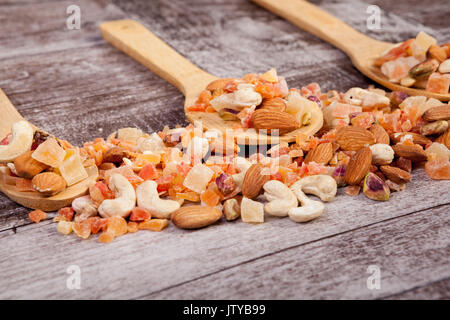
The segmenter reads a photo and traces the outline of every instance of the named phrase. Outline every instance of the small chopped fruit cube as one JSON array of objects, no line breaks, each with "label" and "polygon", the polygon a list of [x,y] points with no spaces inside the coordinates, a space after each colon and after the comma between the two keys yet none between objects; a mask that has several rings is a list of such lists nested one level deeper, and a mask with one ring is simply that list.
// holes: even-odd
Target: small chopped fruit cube
[{"label": "small chopped fruit cube", "polygon": [[168,220],[166,219],[152,219],[139,223],[138,228],[139,230],[143,230],[160,231],[167,227],[168,225]]},{"label": "small chopped fruit cube", "polygon": [[125,165],[120,167],[111,169],[104,172],[104,179],[106,183],[109,183],[110,178],[112,174],[120,174],[127,178],[130,177],[135,176],[133,169],[129,166]]},{"label": "small chopped fruit cube", "polygon": [[[65,158],[65,159],[59,167],[62,176],[65,180],[68,186],[70,186],[87,178],[88,174],[82,164],[81,158],[79,153],[75,152],[70,156]],[[67,151],[74,150],[70,149]]]},{"label": "small chopped fruit cube", "polygon": [[147,152],[143,154],[138,154],[138,155],[135,160],[135,164],[140,167],[142,167],[149,163],[158,164],[161,162],[161,156],[160,154],[152,153],[147,153]]},{"label": "small chopped fruit cube", "polygon": [[249,223],[260,223],[264,222],[264,205],[261,203],[250,199],[245,197],[243,197],[241,204],[241,217],[244,222]]},{"label": "small chopped fruit cube", "polygon": [[83,239],[88,239],[91,233],[91,224],[89,221],[85,220],[86,221],[78,222],[74,222],[72,225],[73,232],[79,237]]},{"label": "small chopped fruit cube", "polygon": [[450,150],[443,144],[435,142],[434,142],[424,151],[427,155],[428,160],[448,160],[450,156]]},{"label": "small chopped fruit cube", "polygon": [[128,233],[134,233],[138,231],[139,230],[138,225],[138,223],[136,222],[130,221],[132,222],[128,222]]},{"label": "small chopped fruit cube", "polygon": [[220,196],[215,192],[211,190],[207,190],[203,192],[200,197],[201,201],[208,206],[212,207],[216,206],[219,202],[220,200]]},{"label": "small chopped fruit cube", "polygon": [[16,187],[18,191],[25,192],[34,191],[33,187],[32,189],[32,184],[31,179],[17,178],[15,181]]},{"label": "small chopped fruit cube", "polygon": [[70,234],[73,231],[72,226],[73,223],[69,221],[62,220],[58,222],[57,229],[58,232],[63,234],[66,235]]},{"label": "small chopped fruit cube", "polygon": [[54,168],[58,168],[62,163],[65,157],[66,152],[58,143],[54,138],[49,138],[38,146],[36,150],[33,152],[32,157],[36,160],[50,166]]},{"label": "small chopped fruit cube", "polygon": [[107,232],[108,232],[112,233],[115,237],[123,236],[122,235],[126,234],[128,229],[126,220],[123,218],[119,216],[113,216],[108,219],[107,228]]},{"label": "small chopped fruit cube", "polygon": [[153,180],[157,178],[158,176],[155,165],[152,163],[148,163],[150,164],[146,164],[140,171],[138,175],[138,176],[144,180]]},{"label": "small chopped fruit cube", "polygon": [[431,92],[443,94],[447,94],[449,92],[450,82],[450,74],[441,74],[437,72],[436,72],[432,74],[431,74],[428,80],[426,88],[426,91]]},{"label": "small chopped fruit cube", "polygon": [[108,231],[104,232],[99,236],[98,241],[101,243],[109,243],[113,241],[115,237],[113,233],[111,232],[106,232]]},{"label": "small chopped fruit cube", "polygon": [[32,210],[29,214],[29,217],[33,222],[38,223],[42,220],[47,218],[47,214],[43,211],[38,209],[33,211]]},{"label": "small chopped fruit cube", "polygon": [[389,61],[385,63],[381,66],[381,72],[387,77],[388,77],[391,82],[397,83],[404,77],[408,76],[410,69],[414,66],[421,62],[413,57],[402,57],[395,60]]},{"label": "small chopped fruit cube", "polygon": [[147,210],[143,208],[137,207],[136,207],[132,209],[131,214],[129,220],[132,221],[139,222],[147,220],[151,218],[151,213]]},{"label": "small chopped fruit cube", "polygon": [[118,130],[118,139],[134,143],[136,143],[138,139],[139,138],[143,136],[143,132],[139,129],[135,128],[123,128]]},{"label": "small chopped fruit cube", "polygon": [[58,215],[66,221],[72,221],[74,214],[74,209],[71,207],[65,207],[58,210]]},{"label": "small chopped fruit cube", "polygon": [[193,202],[200,202],[200,196],[198,193],[191,191],[186,191],[188,192],[176,193],[176,198],[178,199],[182,199]]},{"label": "small chopped fruit cube", "polygon": [[183,185],[187,188],[195,192],[200,194],[205,190],[207,185],[214,175],[214,171],[210,169],[210,168],[203,164],[197,164],[191,169],[184,180]]},{"label": "small chopped fruit cube", "polygon": [[420,60],[424,60],[426,56],[426,54],[431,45],[436,44],[437,40],[431,36],[422,31],[421,30],[416,37],[415,41],[412,42],[410,48],[411,46],[411,51],[413,56]]},{"label": "small chopped fruit cube", "polygon": [[410,39],[391,49],[384,55],[378,59],[376,60],[375,64],[376,66],[380,66],[384,63],[388,61],[394,60],[400,57],[405,56],[407,55],[407,51],[410,47],[411,43],[415,40],[414,39]]},{"label": "small chopped fruit cube", "polygon": [[266,81],[274,83],[278,82],[278,78],[277,74],[276,69],[273,68],[271,69],[261,76],[262,79]]},{"label": "small chopped fruit cube", "polygon": [[89,222],[91,226],[91,230],[92,234],[96,234],[101,231],[105,231],[107,228],[108,219],[97,217],[91,217],[86,220]]},{"label": "small chopped fruit cube", "polygon": [[431,179],[440,180],[449,180],[450,178],[450,162],[447,158],[447,160],[440,159],[438,160],[433,160],[427,161],[425,165],[425,169],[428,175]]}]

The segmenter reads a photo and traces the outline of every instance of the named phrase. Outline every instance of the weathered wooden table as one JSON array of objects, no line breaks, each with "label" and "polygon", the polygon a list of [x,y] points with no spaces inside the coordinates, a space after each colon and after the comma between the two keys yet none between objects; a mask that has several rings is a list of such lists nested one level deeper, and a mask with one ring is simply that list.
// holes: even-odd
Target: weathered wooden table
[{"label": "weathered wooden table", "polygon": [[[0,195],[0,298],[83,298],[87,299],[124,298],[146,299],[163,298],[249,298],[253,299],[356,298],[450,298],[450,181],[432,181],[418,168],[404,192],[393,194],[390,201],[385,203],[370,201],[362,195],[355,197],[341,196],[327,206],[326,213],[318,220],[305,224],[297,224],[287,219],[269,219],[266,223],[256,226],[238,222],[228,223],[224,221],[203,230],[184,232],[171,225],[162,233],[141,232],[124,236],[107,245],[99,244],[95,237],[83,242],[74,236],[63,236],[57,233],[55,224],[50,219],[35,225],[27,219],[28,210]],[[286,77],[290,86],[299,87],[313,81],[319,82],[323,88],[345,90],[354,86],[368,86],[371,82],[357,71],[342,52],[245,0],[185,1],[110,1],[0,0],[0,85],[24,117],[55,135],[79,144],[86,138],[107,135],[119,127],[136,126],[148,132],[162,129],[164,125],[184,124],[183,97],[176,89],[102,40],[97,28],[101,21],[123,18],[136,18],[197,65],[218,76],[240,76],[249,72],[263,72],[273,66]],[[449,8],[445,1],[366,1],[346,0],[337,2],[314,1],[321,7],[375,38],[392,41],[401,41],[423,30],[435,36],[441,42],[450,42]],[[66,7],[76,3],[81,9],[81,30],[66,29]],[[381,7],[381,30],[366,30],[367,8],[370,3]],[[72,289],[70,270],[80,270],[81,289]],[[367,285],[367,281],[377,276],[378,269],[380,278],[379,290]]]}]

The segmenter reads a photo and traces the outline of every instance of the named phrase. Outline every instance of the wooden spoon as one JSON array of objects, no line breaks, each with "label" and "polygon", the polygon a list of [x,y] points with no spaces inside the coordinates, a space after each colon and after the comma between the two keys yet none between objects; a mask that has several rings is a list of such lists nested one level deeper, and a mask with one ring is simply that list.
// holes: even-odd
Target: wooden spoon
[{"label": "wooden spoon", "polygon": [[[224,132],[228,129],[232,129],[237,121],[225,121],[216,112],[212,113],[200,112],[191,112],[187,111],[188,107],[193,105],[201,92],[210,83],[219,78],[202,70],[190,62],[179,54],[137,21],[131,20],[119,20],[115,21],[104,22],[100,26],[100,30],[104,39],[176,87],[185,95],[185,102],[184,106],[187,119],[192,122],[200,121],[205,129],[216,129]],[[300,132],[306,135],[310,135],[308,131],[310,127],[306,126],[279,137],[270,136],[256,133],[255,130],[248,130],[241,133],[235,133],[235,138],[239,144],[273,144],[282,141],[291,142],[295,140],[296,135]]]},{"label": "wooden spoon", "polygon": [[380,84],[394,91],[402,91],[410,95],[421,95],[434,98],[443,101],[450,101],[450,94],[441,94],[429,92],[424,90],[406,87],[390,82],[381,72],[380,68],[374,65],[374,61],[386,50],[395,46],[395,44],[376,40],[369,37],[354,29],[340,20],[306,1],[300,0],[284,0],[280,1],[268,0],[251,0],[254,2],[289,21],[295,25],[307,31],[337,47],[347,54],[356,68],[365,75]]},{"label": "wooden spoon", "polygon": [[[86,194],[89,187],[98,178],[98,170],[96,166],[87,167],[88,178],[78,183],[67,188],[63,191],[51,197],[45,197],[41,194],[37,192],[21,192],[13,185],[8,185],[0,172],[0,191],[2,192],[12,200],[26,207],[34,209],[40,209],[44,211],[55,211],[63,207],[70,205],[74,199]],[[13,123],[24,119],[15,108],[1,89],[0,90],[0,139],[6,136],[11,130]],[[39,129],[33,125],[32,125],[34,129]]]}]

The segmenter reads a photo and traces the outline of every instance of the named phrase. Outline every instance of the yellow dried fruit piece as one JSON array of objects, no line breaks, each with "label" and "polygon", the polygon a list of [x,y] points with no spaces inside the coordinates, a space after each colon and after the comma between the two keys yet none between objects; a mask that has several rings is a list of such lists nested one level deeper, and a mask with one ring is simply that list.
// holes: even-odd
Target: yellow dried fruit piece
[{"label": "yellow dried fruit piece", "polygon": [[82,163],[80,155],[76,152],[72,153],[71,151],[72,155],[66,158],[58,168],[62,176],[65,180],[68,187],[87,178],[88,174],[85,169]]},{"label": "yellow dried fruit piece", "polygon": [[69,221],[61,220],[58,223],[57,227],[57,231],[62,234],[67,235],[71,233],[73,231],[72,226],[73,223]]},{"label": "yellow dried fruit piece", "polygon": [[149,219],[151,220],[147,220],[138,224],[138,229],[141,230],[161,231],[162,230],[168,226],[168,220],[166,219]]},{"label": "yellow dried fruit piece", "polygon": [[62,148],[54,138],[49,138],[38,146],[36,150],[32,153],[32,158],[36,160],[54,168],[59,167],[62,163],[66,155],[66,151]]}]

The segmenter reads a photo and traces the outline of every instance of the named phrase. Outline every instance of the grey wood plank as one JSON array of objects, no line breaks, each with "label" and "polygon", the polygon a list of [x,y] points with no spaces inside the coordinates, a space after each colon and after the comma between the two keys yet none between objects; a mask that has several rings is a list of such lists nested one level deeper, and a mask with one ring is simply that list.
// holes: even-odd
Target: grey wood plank
[{"label": "grey wood plank", "polygon": [[[291,248],[248,263],[244,263],[223,271],[161,291],[141,298],[150,299],[326,299],[370,299],[382,297],[390,293],[412,289],[421,292],[417,297],[444,297],[446,284],[441,288],[415,289],[432,281],[447,279],[450,275],[450,248],[448,240],[450,233],[450,218],[448,214],[450,206],[446,205],[432,210],[427,210],[362,228],[298,247]],[[368,289],[367,280],[374,272],[368,270],[369,265],[376,265],[380,271],[380,289]],[[412,290],[410,297],[416,297]]]},{"label": "grey wood plank", "polygon": [[[0,233],[0,268],[3,272],[0,284],[4,291],[0,293],[0,298],[135,298],[171,287],[184,282],[207,276],[280,251],[310,243],[342,233],[349,233],[353,230],[416,212],[420,213],[418,220],[422,219],[433,226],[443,224],[438,233],[445,236],[449,229],[441,218],[441,211],[448,211],[448,206],[438,209],[424,211],[433,203],[437,205],[449,203],[450,180],[435,184],[439,189],[421,188],[422,180],[427,179],[423,170],[418,170],[418,177],[409,184],[407,190],[393,195],[391,201],[384,203],[369,201],[362,195],[355,197],[339,197],[327,206],[323,217],[306,224],[297,224],[288,219],[268,218],[266,223],[254,226],[238,221],[232,223],[222,222],[208,228],[190,232],[178,229],[172,225],[161,233],[141,232],[124,236],[107,245],[98,244],[95,237],[84,242],[73,236],[62,236],[57,233],[55,224],[48,221],[42,224],[19,227],[14,235],[9,231]],[[68,290],[65,286],[66,277],[65,270],[71,264],[79,265],[83,274],[82,290]],[[403,233],[392,233],[388,236],[397,239],[399,247],[404,246],[403,254],[408,254],[411,230],[406,227]],[[344,253],[355,250],[355,246],[346,247],[344,242],[339,248]],[[389,259],[381,255],[379,262],[389,266]],[[429,267],[440,271],[440,260],[436,259],[436,264]],[[440,240],[443,246],[448,246],[448,237]],[[373,227],[382,234],[384,228]],[[376,252],[383,249],[378,246]]]},{"label": "grey wood plank", "polygon": [[435,300],[439,299],[442,300],[446,300],[450,299],[450,278],[445,278],[447,279],[440,280],[421,286],[410,289],[400,293],[391,295],[383,298],[389,300]]}]

